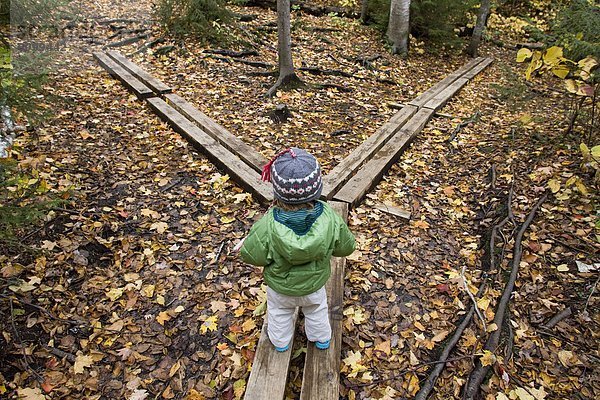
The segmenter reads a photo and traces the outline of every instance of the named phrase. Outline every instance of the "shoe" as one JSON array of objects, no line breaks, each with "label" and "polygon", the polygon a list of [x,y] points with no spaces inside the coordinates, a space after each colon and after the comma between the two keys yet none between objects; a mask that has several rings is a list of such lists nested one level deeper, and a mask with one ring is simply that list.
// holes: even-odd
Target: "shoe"
[{"label": "shoe", "polygon": [[315,342],[315,346],[317,349],[324,350],[328,349],[330,346],[330,340],[328,340],[324,342],[318,342],[320,341]]},{"label": "shoe", "polygon": [[288,350],[289,348],[289,343],[288,345],[281,347],[279,347],[275,346],[275,350],[278,352],[284,352]]}]

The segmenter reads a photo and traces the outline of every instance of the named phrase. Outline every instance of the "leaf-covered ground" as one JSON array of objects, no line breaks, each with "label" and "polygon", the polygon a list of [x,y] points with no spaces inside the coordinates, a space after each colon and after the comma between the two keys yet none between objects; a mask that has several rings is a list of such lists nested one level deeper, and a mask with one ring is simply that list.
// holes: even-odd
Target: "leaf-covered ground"
[{"label": "leaf-covered ground", "polygon": [[[61,100],[56,103],[40,99],[53,115],[45,124],[19,138],[16,149],[22,166],[38,173],[53,191],[70,193],[69,203],[51,211],[40,228],[23,239],[23,244],[42,250],[37,256],[2,254],[0,395],[10,398],[232,399],[242,397],[261,327],[265,301],[260,269],[243,265],[232,253],[233,246],[264,210],[94,62],[90,52],[129,36],[113,35],[128,29],[148,28],[149,40],[161,37],[175,49],[162,55],[153,50],[134,53],[144,41],[118,48],[197,107],[268,157],[289,144],[304,147],[316,155],[327,172],[395,113],[389,104],[407,102],[467,61],[467,57],[427,51],[417,42],[408,60],[390,56],[379,33],[353,20],[331,16],[315,17],[293,12],[294,65],[343,72],[318,75],[299,70],[300,77],[311,86],[266,99],[260,97],[275,80],[255,73],[269,71],[210,53],[193,38],[174,39],[164,35],[152,17],[150,5],[128,1],[79,2],[81,17],[65,30],[66,43],[55,62],[48,91]],[[488,247],[491,229],[507,216],[509,191],[514,218],[501,228],[485,291],[477,297],[488,331],[510,267],[515,234],[551,179],[559,186],[538,211],[522,242],[524,251],[512,299],[500,347],[491,355],[480,350],[487,336],[478,317],[469,325],[436,385],[433,399],[458,398],[477,357],[495,368],[484,393],[486,398],[539,399],[592,399],[600,396],[597,272],[579,273],[576,261],[591,265],[598,262],[597,193],[581,163],[578,147],[583,134],[578,129],[566,136],[568,100],[564,93],[543,85],[525,86],[510,40],[504,48],[486,44],[481,52],[496,62],[471,82],[435,117],[362,205],[351,212],[349,223],[358,240],[358,251],[349,258],[346,274],[341,383],[344,399],[393,399],[414,397],[470,303],[460,271],[475,294],[491,261]],[[276,65],[276,13],[256,8],[238,8],[239,13],[258,15],[253,21],[241,23],[235,34],[255,46],[258,55],[243,58]],[[288,398],[299,397],[305,342],[296,344]],[[286,123],[274,123],[268,114],[280,102],[288,106],[293,115]],[[380,202],[412,211],[409,223],[377,209]],[[552,328],[542,326],[568,306],[573,313]],[[106,22],[119,17],[135,21]]]}]

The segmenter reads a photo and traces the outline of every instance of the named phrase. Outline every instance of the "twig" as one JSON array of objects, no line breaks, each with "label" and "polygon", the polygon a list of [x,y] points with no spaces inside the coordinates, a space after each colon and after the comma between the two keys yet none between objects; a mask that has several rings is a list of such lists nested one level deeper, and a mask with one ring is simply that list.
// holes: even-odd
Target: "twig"
[{"label": "twig", "polygon": [[551,329],[561,321],[566,318],[567,318],[572,314],[572,310],[571,307],[567,307],[558,313],[547,322],[549,323],[544,324],[543,327],[547,329]]},{"label": "twig", "polygon": [[481,321],[482,323],[484,332],[487,332],[487,326],[484,318],[481,313],[481,312],[478,307],[477,302],[470,290],[465,276],[466,265],[462,266],[461,275],[462,280],[465,290],[473,303],[475,312]]},{"label": "twig", "polygon": [[65,358],[69,361],[73,363],[76,361],[76,356],[71,353],[69,353],[51,346],[45,345],[43,345],[44,348],[52,354],[55,355],[60,358]]},{"label": "twig", "polygon": [[218,267],[219,263],[219,259],[222,253],[223,249],[225,245],[228,241],[228,239],[226,239],[222,241],[216,255],[215,259],[215,263]]},{"label": "twig", "polygon": [[600,280],[600,274],[598,274],[598,277],[593,286],[589,296],[588,297],[585,304],[583,311],[585,313],[587,310],[588,305],[592,296],[594,293],[599,280]]},{"label": "twig", "polygon": [[[522,240],[525,232],[532,222],[538,209],[548,197],[546,192],[535,204],[525,221],[522,225],[515,239],[513,254],[512,266],[510,276],[497,307],[494,322],[498,327],[502,326],[508,305],[513,292],[517,276],[522,255]],[[482,365],[479,359],[476,362],[476,366],[469,376],[465,389],[463,399],[473,400],[480,389],[480,387],[488,372],[490,367]],[[502,329],[496,329],[489,337],[483,350],[496,351]]]},{"label": "twig", "polygon": [[469,119],[458,124],[454,129],[451,135],[446,141],[448,143],[452,142],[463,128],[475,122],[479,119],[480,112],[476,111]]},{"label": "twig", "polygon": [[[415,400],[425,400],[433,388],[446,363],[451,361],[454,359],[448,359],[448,357],[460,339],[463,332],[470,323],[474,314],[474,310],[475,306],[473,306],[465,316],[463,320],[456,330],[451,339],[449,340],[441,354],[438,361],[435,362],[437,365],[430,373],[426,380],[421,386],[421,388],[415,397]],[[469,357],[473,357],[470,354]]]},{"label": "twig", "polygon": [[471,355],[464,355],[466,356],[461,356],[450,359],[447,359],[443,361],[439,360],[428,362],[421,363],[414,366],[394,373],[390,377],[374,380],[370,382],[361,383],[346,385],[351,388],[356,388],[361,387],[368,386],[395,379],[407,373],[416,372],[421,368],[426,366],[463,360],[468,358],[472,359],[474,357]]},{"label": "twig", "polygon": [[23,359],[26,369],[30,371],[36,378],[39,382],[43,382],[44,378],[36,371],[29,365],[28,357],[18,330],[16,326],[14,316],[13,299],[9,297],[11,324],[16,338],[19,343],[20,348],[22,353]]}]

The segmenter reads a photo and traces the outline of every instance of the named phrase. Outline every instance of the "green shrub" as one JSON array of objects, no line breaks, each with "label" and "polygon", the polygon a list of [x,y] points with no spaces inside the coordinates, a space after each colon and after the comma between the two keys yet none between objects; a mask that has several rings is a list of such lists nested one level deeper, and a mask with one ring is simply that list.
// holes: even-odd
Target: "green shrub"
[{"label": "green shrub", "polygon": [[600,6],[588,0],[573,0],[564,8],[559,12],[555,21],[551,28],[551,44],[564,47],[567,57],[576,61],[584,58],[589,55],[593,56],[600,61]]},{"label": "green shrub", "polygon": [[[477,2],[473,0],[411,0],[411,13],[410,17],[411,33],[414,37],[425,39],[431,44],[438,45],[450,45],[458,42],[457,27],[464,27],[470,22],[474,22],[474,14],[469,12]],[[369,0],[369,15],[375,25],[384,32],[387,28],[389,17],[390,0]]]},{"label": "green shrub", "polygon": [[219,41],[224,39],[226,35],[226,29],[222,26],[232,21],[232,13],[224,7],[225,0],[160,0],[157,6],[157,15],[162,24],[170,31],[176,34],[182,35],[192,32],[198,35],[203,40],[208,42],[213,41]]}]

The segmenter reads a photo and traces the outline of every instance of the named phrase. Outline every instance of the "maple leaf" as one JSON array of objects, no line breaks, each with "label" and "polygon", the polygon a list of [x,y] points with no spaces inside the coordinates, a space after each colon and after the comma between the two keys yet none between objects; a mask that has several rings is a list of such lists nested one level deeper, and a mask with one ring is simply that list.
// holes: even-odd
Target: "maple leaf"
[{"label": "maple leaf", "polygon": [[170,320],[171,318],[171,317],[168,311],[163,311],[159,313],[159,314],[156,318],[156,319],[159,324],[164,326],[164,324],[165,322]]},{"label": "maple leaf", "polygon": [[226,311],[227,309],[227,305],[225,302],[217,300],[213,300],[215,301],[211,301],[211,311],[214,313],[216,313],[220,311]]},{"label": "maple leaf", "polygon": [[128,399],[129,400],[145,400],[149,395],[149,393],[144,389],[135,389]]},{"label": "maple leaf", "polygon": [[131,348],[125,347],[118,350],[117,349],[117,354],[120,356],[123,361],[127,360],[133,352],[133,351]]},{"label": "maple leaf", "polygon": [[206,334],[208,330],[209,331],[215,331],[218,327],[216,323],[217,319],[217,315],[214,315],[209,317],[204,321],[200,327],[200,333],[202,334]]},{"label": "maple leaf", "polygon": [[483,366],[489,366],[495,363],[496,359],[496,357],[491,351],[487,350],[485,350],[482,355],[481,353],[480,356],[480,360]]},{"label": "maple leaf", "polygon": [[147,285],[143,287],[141,291],[142,295],[149,298],[153,297],[155,289],[155,285]]},{"label": "maple leaf", "polygon": [[241,399],[245,391],[246,385],[246,381],[242,379],[235,381],[233,385],[234,395],[236,399]]},{"label": "maple leaf", "polygon": [[82,353],[80,351],[76,358],[74,365],[74,371],[76,374],[80,374],[84,372],[84,368],[88,368],[92,366],[94,362],[93,356],[89,355],[85,355]]},{"label": "maple leaf", "polygon": [[242,325],[242,331],[244,332],[248,332],[254,330],[256,327],[256,323],[254,319],[247,319]]},{"label": "maple leaf", "polygon": [[124,288],[111,288],[106,294],[106,295],[110,300],[115,301],[120,298],[123,294],[124,290]]},{"label": "maple leaf", "polygon": [[20,399],[25,400],[45,400],[46,396],[43,394],[39,388],[25,388],[21,389],[16,390]]},{"label": "maple leaf", "polygon": [[159,222],[155,222],[151,224],[150,228],[151,230],[155,230],[160,234],[164,233],[169,227],[167,223],[161,221]]}]

